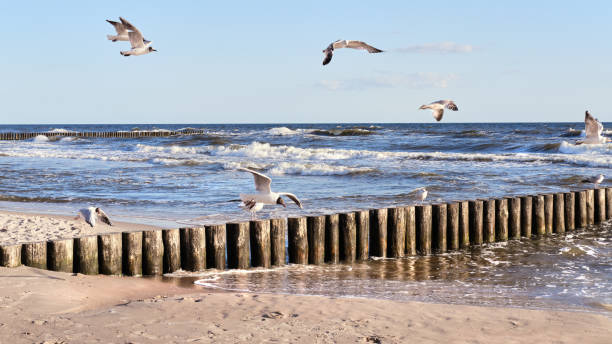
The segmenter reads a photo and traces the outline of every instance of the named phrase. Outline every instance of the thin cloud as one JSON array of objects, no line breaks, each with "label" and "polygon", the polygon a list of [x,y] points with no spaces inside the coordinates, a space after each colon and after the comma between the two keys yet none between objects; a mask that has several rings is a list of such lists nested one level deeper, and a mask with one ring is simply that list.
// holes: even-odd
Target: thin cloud
[{"label": "thin cloud", "polygon": [[411,73],[409,74],[385,74],[369,77],[341,80],[323,80],[316,83],[316,86],[334,91],[341,90],[362,90],[376,88],[401,88],[416,89],[439,88],[447,88],[450,82],[458,77],[454,74],[424,73]]},{"label": "thin cloud", "polygon": [[416,53],[420,54],[435,53],[443,54],[466,53],[470,53],[474,51],[475,47],[471,45],[461,44],[456,43],[452,42],[443,42],[439,43],[427,43],[418,45],[414,45],[402,48],[396,49],[397,52],[404,53]]}]

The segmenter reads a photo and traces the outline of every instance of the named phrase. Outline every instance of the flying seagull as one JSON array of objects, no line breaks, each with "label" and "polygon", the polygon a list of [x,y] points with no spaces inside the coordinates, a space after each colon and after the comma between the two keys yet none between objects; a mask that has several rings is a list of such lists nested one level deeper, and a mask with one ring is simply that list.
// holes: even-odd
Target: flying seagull
[{"label": "flying seagull", "polygon": [[458,111],[457,105],[451,100],[440,100],[431,103],[427,105],[422,105],[419,109],[423,110],[426,109],[431,109],[433,112],[433,116],[438,122],[442,119],[444,112],[444,107],[453,111]]},{"label": "flying seagull", "polygon": [[279,204],[286,208],[286,206],[281,196],[286,196],[292,200],[299,208],[303,208],[300,201],[294,194],[283,192],[276,193],[271,191],[271,179],[267,176],[251,169],[243,168],[239,168],[239,170],[251,173],[254,178],[255,188],[258,193],[252,194],[240,194],[240,199],[242,200],[244,208],[254,214],[256,212],[262,209],[264,205],[268,204],[269,205]]},{"label": "flying seagull", "polygon": [[125,56],[129,56],[134,55],[134,56],[147,54],[157,50],[151,47],[152,42],[144,40],[141,32],[134,26],[126,20],[124,18],[120,17],[121,22],[125,27],[128,31],[128,35],[131,46],[131,50],[127,51],[120,51],[121,55]]},{"label": "flying seagull", "polygon": [[602,174],[601,174],[582,180],[583,183],[592,183],[596,185],[600,184],[604,180],[605,176]]},{"label": "flying seagull", "polygon": [[335,49],[346,48],[359,49],[366,50],[370,53],[379,53],[384,51],[379,49],[378,49],[367,44],[361,41],[349,40],[338,40],[328,45],[326,49],[322,51],[325,55],[322,65],[326,65],[330,63],[333,56],[333,52]]},{"label": "flying seagull", "polygon": [[86,208],[80,209],[78,214],[77,219],[82,216],[85,220],[91,227],[95,226],[98,219],[104,223],[109,224],[107,225],[112,226],[111,222],[107,215],[98,207],[90,207]]},{"label": "flying seagull", "polygon": [[598,144],[605,143],[610,141],[609,139],[601,135],[603,131],[603,125],[587,111],[585,113],[585,134],[586,138],[585,140],[576,142],[576,144]]},{"label": "flying seagull", "polygon": [[[110,40],[114,42],[119,41],[129,41],[129,37],[128,30],[124,24],[123,23],[110,20],[105,20],[112,25],[117,33],[117,35],[107,35],[108,40]],[[150,42],[143,38],[143,42],[146,43]]]}]

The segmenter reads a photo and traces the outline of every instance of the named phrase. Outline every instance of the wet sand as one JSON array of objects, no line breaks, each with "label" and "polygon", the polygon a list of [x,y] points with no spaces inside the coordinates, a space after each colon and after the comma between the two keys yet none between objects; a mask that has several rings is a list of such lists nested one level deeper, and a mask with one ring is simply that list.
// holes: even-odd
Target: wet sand
[{"label": "wet sand", "polygon": [[222,292],[195,287],[186,288],[170,283],[141,278],[75,275],[21,267],[13,269],[0,268],[0,343],[80,343],[85,342],[124,343],[251,342],[332,343],[404,343],[408,342],[431,343],[489,343],[493,342],[516,343],[544,342],[549,343],[608,343],[612,335],[612,319],[603,315],[574,312],[529,310],[523,309],[468,306],[349,298]]}]

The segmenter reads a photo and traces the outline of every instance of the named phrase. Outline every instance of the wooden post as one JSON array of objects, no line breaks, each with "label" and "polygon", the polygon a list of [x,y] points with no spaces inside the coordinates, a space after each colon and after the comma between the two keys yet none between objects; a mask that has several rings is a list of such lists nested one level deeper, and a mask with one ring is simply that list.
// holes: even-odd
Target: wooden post
[{"label": "wooden post", "polygon": [[21,244],[17,244],[13,245],[6,245],[0,246],[0,266],[12,268],[10,267],[17,267],[21,265],[21,254],[22,248]]},{"label": "wooden post", "polygon": [[402,207],[388,208],[388,223],[387,232],[388,238],[387,257],[394,258],[400,258],[404,256],[406,244],[406,229],[405,208]]},{"label": "wooden post", "polygon": [[594,194],[595,194],[593,189],[589,189],[585,191],[587,196],[586,201],[587,217],[586,215],[587,221],[587,225],[591,225],[595,224],[595,199]]},{"label": "wooden post", "polygon": [[355,214],[351,212],[352,213],[343,213],[339,214],[339,228],[340,236],[339,234],[340,254],[340,260],[345,263],[354,263],[356,256],[356,229]]},{"label": "wooden post", "polygon": [[470,246],[470,228],[469,205],[469,201],[459,201],[459,232],[460,248],[466,248]]},{"label": "wooden post", "polygon": [[[206,267],[222,270],[226,269],[226,230],[225,223],[221,225],[213,225],[205,226],[206,248]],[[262,231],[262,235],[267,235],[267,265],[262,265],[260,266],[270,267],[270,248],[269,225],[269,221],[265,221],[265,224],[261,225],[268,231]],[[258,237],[252,230],[250,234],[251,240],[251,248],[253,249],[253,241],[261,241],[263,244],[263,238]],[[251,221],[251,229],[254,228]],[[256,253],[252,251],[252,257],[254,257],[253,253]]]},{"label": "wooden post", "polygon": [[447,204],[447,250],[457,250],[460,248],[459,231],[459,203],[455,202]]},{"label": "wooden post", "polygon": [[545,212],[545,231],[547,235],[551,235],[553,233],[553,229],[554,207],[554,195],[552,194],[545,194],[544,196]]},{"label": "wooden post", "polygon": [[212,267],[212,265],[208,265],[207,257],[208,258],[206,233],[206,229],[203,227],[196,227],[194,228],[180,228],[180,248],[181,258],[180,260],[182,269],[188,271],[202,271],[208,267]]},{"label": "wooden post", "polygon": [[576,201],[575,208],[575,223],[576,229],[581,229],[586,228],[587,224],[587,194],[586,190],[576,191],[575,196]]},{"label": "wooden post", "polygon": [[308,256],[309,264],[319,265],[324,263],[325,253],[325,215],[319,216],[307,216],[307,227],[308,249],[309,251]]},{"label": "wooden post", "polygon": [[293,217],[288,219],[288,239],[289,261],[290,263],[299,264],[308,264],[308,252],[307,229],[306,218],[302,217]]},{"label": "wooden post", "polygon": [[181,249],[179,229],[163,229],[162,232],[162,237],[164,245],[164,273],[171,273],[181,269]]},{"label": "wooden post", "polygon": [[606,219],[611,219],[612,217],[612,187],[608,187],[607,189],[606,187]]},{"label": "wooden post", "polygon": [[143,264],[142,256],[143,250],[143,232],[124,232],[122,236],[123,264],[123,274],[130,276],[141,276]]},{"label": "wooden post", "polygon": [[274,266],[281,266],[285,265],[286,261],[286,236],[287,220],[283,218],[270,219],[270,230],[271,252],[271,264]]},{"label": "wooden post", "polygon": [[69,272],[73,272],[73,258],[74,248],[73,239],[63,239],[59,240],[49,241],[47,247],[47,260],[48,268],[54,271]]},{"label": "wooden post", "polygon": [[386,257],[387,249],[387,217],[388,211],[385,207],[381,209],[376,209],[370,210],[370,255],[377,257]]},{"label": "wooden post", "polygon": [[495,235],[496,241],[502,242],[508,240],[508,226],[509,222],[508,220],[509,216],[508,207],[508,198],[496,199],[495,203],[496,207],[495,212],[496,215],[495,220]]},{"label": "wooden post", "polygon": [[416,207],[412,206],[405,207],[406,229],[406,242],[405,246],[406,248],[406,255],[413,256],[417,254],[416,226],[416,221],[415,208]]},{"label": "wooden post", "polygon": [[[164,259],[164,247],[162,230],[151,230],[142,232],[141,249],[142,274],[147,275],[163,275]],[[133,244],[132,246],[134,250],[138,251],[138,244]],[[138,270],[134,270],[135,274]],[[133,239],[137,241],[137,238]]]},{"label": "wooden post", "polygon": [[432,248],[433,252],[438,253],[445,253],[447,250],[447,240],[446,236],[447,228],[447,208],[446,204],[432,204]]},{"label": "wooden post", "polygon": [[565,226],[565,231],[572,231],[576,228],[575,223],[575,206],[576,202],[575,197],[575,192],[568,192],[564,194],[564,204]]},{"label": "wooden post", "polygon": [[325,261],[336,265],[339,261],[340,256],[339,253],[339,218],[338,214],[331,214],[325,216]]},{"label": "wooden post", "polygon": [[99,267],[98,244],[98,237],[94,235],[77,238],[74,239],[75,251],[75,272],[90,275],[95,275],[99,274]]},{"label": "wooden post", "polygon": [[27,266],[42,269],[47,269],[47,242],[37,242],[35,243],[28,243],[22,245],[22,263]]},{"label": "wooden post", "polygon": [[415,207],[416,230],[417,244],[417,250],[420,255],[427,255],[431,254],[432,223],[432,210],[431,205],[419,205]]},{"label": "wooden post", "polygon": [[565,206],[564,195],[565,194],[561,193],[554,194],[553,207],[553,229],[554,233],[565,233]]},{"label": "wooden post", "polygon": [[357,245],[356,260],[362,261],[369,259],[369,240],[370,224],[369,211],[365,210],[355,211],[356,221],[356,237]]},{"label": "wooden post", "polygon": [[481,245],[483,242],[483,200],[476,200],[474,201],[469,201],[469,208],[470,230],[470,237],[472,245]]},{"label": "wooden post", "polygon": [[598,188],[594,190],[595,204],[595,223],[600,223],[606,221],[606,194],[605,196],[606,189],[602,188]]},{"label": "wooden post", "polygon": [[521,196],[521,235],[527,238],[531,238],[532,234],[532,196]]},{"label": "wooden post", "polygon": [[269,220],[254,220],[250,222],[250,234],[251,256],[251,266],[269,268],[271,265],[271,259],[270,226]]},{"label": "wooden post", "polygon": [[545,200],[543,195],[536,195],[532,197],[533,201],[533,215],[532,230],[535,234],[539,236],[543,236],[546,234],[545,221],[545,203],[544,205]]},{"label": "wooden post", "polygon": [[98,248],[99,268],[100,274],[113,275],[121,275],[122,271],[122,240],[121,233],[110,233],[108,234],[102,234],[98,235]]},{"label": "wooden post", "polygon": [[496,212],[495,214],[496,207],[495,203],[496,203],[494,199],[483,200],[483,242],[487,243],[491,243],[495,242],[495,231],[496,227],[495,222]]},{"label": "wooden post", "polygon": [[227,251],[228,269],[248,269],[250,266],[250,222],[240,222],[236,223],[226,223],[227,237]]}]

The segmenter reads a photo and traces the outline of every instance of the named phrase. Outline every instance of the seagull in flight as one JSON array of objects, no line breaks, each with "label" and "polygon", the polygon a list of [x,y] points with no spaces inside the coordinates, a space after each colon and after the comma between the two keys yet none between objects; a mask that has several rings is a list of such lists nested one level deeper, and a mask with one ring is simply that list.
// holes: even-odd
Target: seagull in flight
[{"label": "seagull in flight", "polygon": [[98,207],[89,207],[87,208],[80,209],[76,218],[77,220],[82,216],[87,223],[92,227],[96,226],[97,219],[104,223],[108,224],[109,226],[113,226],[110,220],[104,211],[103,211]]},{"label": "seagull in flight", "polygon": [[326,65],[330,63],[333,56],[333,50],[343,48],[348,48],[366,50],[370,53],[378,53],[383,52],[383,50],[378,49],[365,43],[361,41],[351,40],[338,40],[331,43],[326,49],[322,51],[325,55],[322,65]]},{"label": "seagull in flight", "polygon": [[582,180],[583,183],[592,183],[596,185],[600,184],[604,180],[605,176],[602,174],[601,174]]},{"label": "seagull in flight", "polygon": [[439,100],[426,105],[422,105],[419,109],[423,110],[426,109],[431,109],[433,112],[433,116],[438,122],[442,119],[444,112],[444,107],[453,111],[458,111],[457,105],[451,100]]},{"label": "seagull in flight", "polygon": [[[124,24],[123,23],[110,20],[105,20],[112,25],[117,33],[117,35],[107,35],[107,39],[113,41],[111,42],[122,41],[129,41],[129,37],[128,30]],[[145,39],[142,40],[145,44],[149,42]]]},{"label": "seagull in flight", "polygon": [[585,140],[576,142],[577,145],[582,144],[600,144],[610,142],[610,139],[605,137],[601,135],[603,131],[603,125],[587,111],[585,113],[585,134],[586,138]]},{"label": "seagull in flight", "polygon": [[240,194],[240,199],[242,200],[244,209],[249,211],[253,214],[262,209],[264,205],[273,205],[278,204],[287,207],[281,196],[286,196],[292,200],[299,208],[303,208],[300,201],[294,194],[283,192],[271,192],[271,178],[265,175],[253,170],[245,168],[239,168],[238,170],[251,173],[254,178],[255,188],[258,193],[252,194]]},{"label": "seagull in flight", "polygon": [[144,40],[141,32],[134,26],[126,20],[120,16],[121,23],[128,31],[128,35],[131,46],[131,50],[127,51],[120,51],[121,55],[126,56],[134,56],[147,54],[157,50],[151,47],[152,42]]}]

